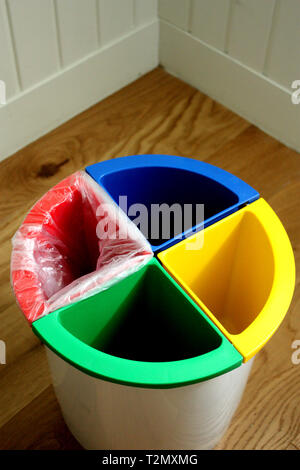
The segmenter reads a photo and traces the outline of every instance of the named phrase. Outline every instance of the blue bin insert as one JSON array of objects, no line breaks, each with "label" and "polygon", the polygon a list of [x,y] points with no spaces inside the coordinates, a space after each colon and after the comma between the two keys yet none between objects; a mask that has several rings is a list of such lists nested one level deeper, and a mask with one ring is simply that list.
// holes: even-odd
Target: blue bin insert
[{"label": "blue bin insert", "polygon": [[[154,252],[158,252],[169,247],[178,241],[234,212],[246,204],[258,199],[259,195],[253,188],[235,176],[221,169],[206,163],[188,158],[165,155],[143,155],[119,158],[95,164],[85,168],[89,175],[108,192],[118,205],[121,196],[127,196],[125,208],[122,202],[121,206],[132,221],[136,222],[139,214],[136,204],[143,204],[147,209],[147,223],[139,227],[144,232],[143,227],[147,229],[145,235],[149,241]],[[164,210],[162,204],[170,208],[175,204],[179,205],[183,214],[185,204],[190,204],[193,209],[189,219],[191,223],[187,226],[183,218],[180,226],[175,222],[171,211],[167,212],[170,222],[168,230],[164,230]],[[204,204],[204,220],[197,215],[196,204]],[[157,216],[157,206],[160,205],[160,225],[156,216],[154,225],[154,211]],[[152,205],[156,205],[155,210]],[[127,211],[131,208],[131,212]]]}]

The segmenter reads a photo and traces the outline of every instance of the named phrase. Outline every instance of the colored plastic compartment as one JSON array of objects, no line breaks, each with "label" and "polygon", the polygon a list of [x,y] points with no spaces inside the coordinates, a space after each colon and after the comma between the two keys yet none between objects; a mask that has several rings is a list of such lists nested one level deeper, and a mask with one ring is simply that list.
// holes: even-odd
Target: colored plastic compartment
[{"label": "colored plastic compartment", "polygon": [[33,323],[33,331],[53,351],[62,358],[87,374],[110,381],[140,387],[168,388],[202,381],[220,375],[241,365],[242,357],[237,351],[200,309],[162,267],[157,260],[153,259],[143,267],[131,275],[98,294],[51,313]]},{"label": "colored plastic compartment", "polygon": [[205,229],[203,246],[198,248],[196,244],[200,234],[196,234],[189,239],[183,241],[157,256],[169,272],[212,320],[239,351],[246,361],[256,354],[269,339],[279,326],[287,311],[292,298],[295,282],[295,269],[293,252],[287,235],[280,221],[271,208],[262,198],[228,217]]},{"label": "colored plastic compartment", "polygon": [[[32,208],[14,237],[11,262],[12,284],[17,301],[26,318],[30,323],[51,311],[90,295],[107,286],[153,256],[150,246],[136,227],[124,214],[118,221],[119,225],[113,223],[109,226],[114,229],[115,238],[100,238],[97,233],[97,226],[100,220],[115,222],[115,213],[121,212],[104,190],[85,172],[77,172],[62,181],[45,194]],[[118,233],[125,228],[127,237],[119,238]],[[105,218],[97,209],[105,208]]]},{"label": "colored plastic compartment", "polygon": [[[259,195],[253,188],[235,176],[221,169],[206,163],[188,158],[165,155],[143,155],[139,156],[124,157],[98,163],[86,168],[87,173],[99,183],[110,195],[118,205],[120,196],[127,196],[127,214],[132,220],[138,216],[138,208],[135,204],[143,204],[148,210],[148,225],[146,232],[142,229],[145,236],[149,241],[154,252],[158,252],[169,247],[178,241],[234,212],[244,205],[258,199]],[[183,211],[184,204],[192,204],[194,209],[193,214],[193,222],[188,226],[175,227],[174,220],[170,218],[170,233],[163,233],[151,224],[151,208],[153,204],[167,204],[169,207],[178,203]],[[195,208],[196,204],[204,204],[204,220],[199,220]],[[163,215],[161,221],[163,225],[167,215]],[[128,211],[130,207],[133,214]]]}]

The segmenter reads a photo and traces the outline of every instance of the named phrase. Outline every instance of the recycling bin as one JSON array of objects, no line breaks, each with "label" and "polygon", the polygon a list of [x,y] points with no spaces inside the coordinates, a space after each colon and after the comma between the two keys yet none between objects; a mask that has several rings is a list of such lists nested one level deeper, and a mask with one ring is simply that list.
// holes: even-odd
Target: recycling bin
[{"label": "recycling bin", "polygon": [[[75,437],[87,448],[132,449],[209,448],[216,444],[226,427],[239,401],[251,364],[241,366],[243,358],[224,336],[161,267],[157,260],[153,259],[140,270],[117,283],[112,287],[73,305],[57,310],[52,317],[46,316],[34,322],[33,329],[47,346],[50,365],[57,395],[62,407],[65,420]],[[158,296],[152,294],[159,291]]]},{"label": "recycling bin", "polygon": [[[293,292],[295,280],[294,258],[288,237],[278,217],[254,189],[233,175],[203,162],[174,156],[145,155],[115,159],[90,166],[84,171],[76,173],[54,187],[32,208],[14,237],[11,266],[12,285],[18,304],[37,335],[45,346],[56,395],[68,427],[85,449],[209,449],[214,447],[225,432],[240,401],[255,356],[276,330],[286,314]],[[166,237],[148,237],[133,216],[137,209],[146,208],[148,226],[152,222],[152,204],[179,205],[183,210],[186,204],[204,204],[204,220],[192,220],[177,231],[174,224]]]}]

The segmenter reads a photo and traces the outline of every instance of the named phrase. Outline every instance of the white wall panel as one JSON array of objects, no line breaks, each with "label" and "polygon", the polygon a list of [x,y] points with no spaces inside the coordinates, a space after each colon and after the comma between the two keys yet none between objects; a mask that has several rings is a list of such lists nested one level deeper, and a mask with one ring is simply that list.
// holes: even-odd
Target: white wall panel
[{"label": "white wall panel", "polygon": [[101,46],[122,37],[125,34],[133,30],[134,24],[134,0],[99,0],[99,20],[100,36]]},{"label": "white wall panel", "polygon": [[156,19],[157,17],[157,0],[135,0],[135,20],[137,25],[142,25],[152,21]]},{"label": "white wall panel", "polygon": [[8,4],[16,50],[16,54],[19,68],[22,88],[26,88],[31,86],[50,76],[56,72],[59,66],[53,3],[51,0],[9,0]]},{"label": "white wall panel", "polygon": [[164,19],[174,24],[183,30],[188,31],[189,27],[190,11],[190,6],[191,0],[159,0],[159,16]]},{"label": "white wall panel", "polygon": [[265,73],[274,80],[290,89],[292,81],[300,78],[300,0],[277,0],[277,5],[275,10],[268,54],[266,64]]},{"label": "white wall panel", "polygon": [[192,0],[191,23],[191,33],[198,38],[207,43],[221,50],[224,50],[226,46],[226,38],[230,9],[230,0]]},{"label": "white wall panel", "polygon": [[[6,81],[8,98],[16,98],[5,106],[0,106],[0,131],[5,138],[0,139],[0,158],[36,138],[44,132],[125,84],[135,76],[157,65],[158,41],[157,23],[157,0],[0,0],[0,80]],[[292,146],[300,148],[298,119],[300,106],[292,105],[290,99],[291,82],[300,78],[299,46],[300,42],[300,0],[158,0],[159,14],[165,26],[160,45],[161,62],[179,75],[239,112]],[[80,105],[72,99],[73,89],[68,80],[76,83],[83,80],[83,73],[104,72],[103,67],[107,67],[106,73],[107,83],[90,76],[84,77],[87,89]],[[128,38],[133,52],[136,46],[130,41],[139,41],[147,37],[146,43],[139,46],[139,53],[145,52],[147,60],[143,66],[134,61],[134,55],[130,59],[134,72],[129,80],[128,65],[124,53]],[[222,76],[227,75],[226,87],[219,86],[215,91],[215,74]],[[54,97],[60,88],[60,107],[59,112]],[[277,113],[270,105],[270,99],[276,99]],[[249,99],[243,96],[248,93],[250,83],[253,89]],[[28,125],[24,125],[24,116],[28,116]],[[34,105],[36,112],[29,114]],[[140,30],[141,35],[135,33],[136,28]],[[144,35],[148,28],[151,34]],[[119,52],[114,54],[115,46]],[[93,88],[90,93],[89,82]]]},{"label": "white wall panel", "polygon": [[59,44],[61,48],[62,66],[68,65],[84,57],[93,51],[98,48],[97,27],[97,15],[96,0],[54,0],[56,4],[57,19],[59,34]]},{"label": "white wall panel", "polygon": [[[146,3],[142,0],[140,6],[135,10],[135,0],[0,0],[0,79],[7,82],[10,94],[15,98],[0,106],[0,161],[52,129],[106,97],[154,68],[158,65],[158,21],[153,21],[153,11],[156,1],[150,0]],[[7,17],[5,11],[6,1],[9,8]],[[23,86],[18,88],[18,80]]]},{"label": "white wall panel", "polygon": [[167,70],[240,115],[284,143],[300,151],[300,134],[299,130],[300,116],[300,105],[292,104],[290,92],[266,77],[235,60],[228,55],[198,40],[191,35],[161,20],[160,29],[160,62]]},{"label": "white wall panel", "polygon": [[16,94],[18,90],[18,82],[17,71],[15,62],[14,58],[13,43],[10,33],[9,22],[6,9],[5,0],[1,0],[0,3],[0,80],[4,81],[6,85],[6,99],[10,98]]},{"label": "white wall panel", "polygon": [[258,71],[262,71],[264,67],[265,57],[269,39],[275,2],[275,0],[269,0],[265,1],[257,0],[235,0],[231,13],[230,28],[228,38],[228,51],[229,55],[239,60],[243,63],[253,68]]}]

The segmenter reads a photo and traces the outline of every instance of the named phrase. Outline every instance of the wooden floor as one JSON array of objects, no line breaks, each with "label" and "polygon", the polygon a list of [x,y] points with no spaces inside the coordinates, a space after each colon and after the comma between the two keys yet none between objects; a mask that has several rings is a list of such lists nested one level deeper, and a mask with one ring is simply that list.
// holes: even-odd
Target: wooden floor
[{"label": "wooden floor", "polygon": [[[7,365],[0,365],[0,449],[80,449],[64,423],[53,391],[43,348],[19,312],[10,289],[9,270],[11,238],[27,212],[37,199],[60,180],[75,171],[95,162],[124,155],[148,153],[175,154],[200,159],[232,172],[257,189],[272,206],[282,220],[290,237],[298,266],[300,262],[300,155],[281,144],[241,118],[188,85],[169,75],[161,69],[157,69],[0,163],[0,186],[1,190],[0,211],[0,338],[7,344]],[[300,449],[300,365],[292,365],[291,358],[293,340],[300,339],[300,288],[295,291],[293,302],[284,322],[267,346],[258,355],[242,402],[225,437],[217,449]]]}]

